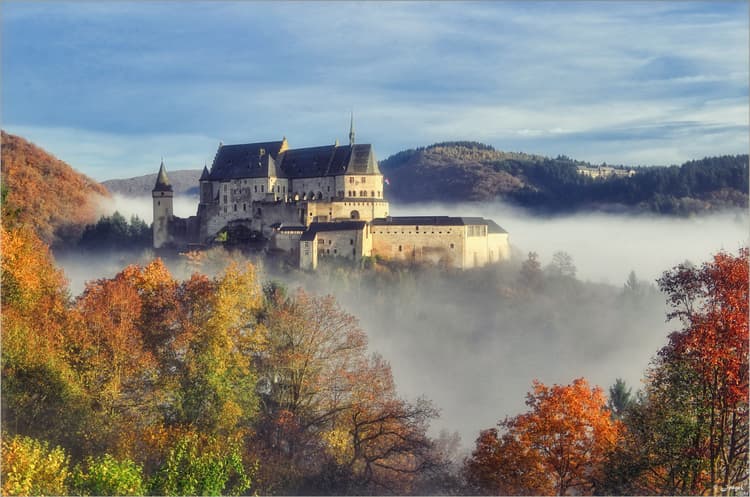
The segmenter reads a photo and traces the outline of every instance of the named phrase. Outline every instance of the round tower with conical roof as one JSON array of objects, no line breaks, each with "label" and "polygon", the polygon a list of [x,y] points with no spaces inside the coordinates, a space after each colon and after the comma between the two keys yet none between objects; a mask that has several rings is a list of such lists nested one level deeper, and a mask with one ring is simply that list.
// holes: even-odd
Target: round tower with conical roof
[{"label": "round tower with conical roof", "polygon": [[162,160],[153,191],[152,189],[153,209],[153,247],[158,249],[166,245],[170,241],[169,232],[169,223],[173,217],[173,189],[168,179],[163,159]]}]

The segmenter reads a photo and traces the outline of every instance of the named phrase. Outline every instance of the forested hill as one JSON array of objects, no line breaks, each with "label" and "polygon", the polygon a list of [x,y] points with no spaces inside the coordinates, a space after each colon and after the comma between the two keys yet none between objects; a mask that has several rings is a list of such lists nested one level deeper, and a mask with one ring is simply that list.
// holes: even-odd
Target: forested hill
[{"label": "forested hill", "polygon": [[680,166],[633,168],[637,172],[630,177],[591,178],[578,173],[577,166],[598,167],[560,155],[554,159],[535,155],[499,151],[488,145],[474,142],[445,142],[400,152],[380,162],[381,170],[390,183],[386,190],[390,200],[401,202],[439,201],[444,202],[502,200],[543,212],[566,212],[588,209],[652,212],[667,214],[685,214],[748,206],[748,155],[711,157],[688,162]]},{"label": "forested hill", "polygon": [[107,190],[94,180],[76,171],[68,164],[56,158],[44,150],[20,137],[2,131],[2,180],[3,196],[7,195],[3,210],[3,222],[17,221],[33,226],[41,239],[51,245],[77,240],[86,225],[96,221],[100,214],[99,206],[101,198],[110,196]]}]

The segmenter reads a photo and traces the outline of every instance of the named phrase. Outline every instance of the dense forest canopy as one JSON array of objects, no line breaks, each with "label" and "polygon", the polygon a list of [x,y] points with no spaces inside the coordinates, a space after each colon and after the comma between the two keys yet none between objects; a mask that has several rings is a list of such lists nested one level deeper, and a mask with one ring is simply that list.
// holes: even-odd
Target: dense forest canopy
[{"label": "dense forest canopy", "polygon": [[[598,167],[560,155],[554,159],[535,155],[498,151],[490,146],[474,142],[445,142],[400,152],[380,162],[382,173],[389,178],[390,186],[387,191],[391,200],[403,202],[482,200],[502,199],[521,206],[548,213],[569,212],[584,209],[599,209],[645,211],[666,214],[685,214],[734,207],[748,207],[748,155],[711,157],[687,162],[680,166],[635,168],[632,176],[611,176],[604,178],[591,178],[578,172],[579,167]],[[629,170],[623,166],[613,166],[623,171]]]}]

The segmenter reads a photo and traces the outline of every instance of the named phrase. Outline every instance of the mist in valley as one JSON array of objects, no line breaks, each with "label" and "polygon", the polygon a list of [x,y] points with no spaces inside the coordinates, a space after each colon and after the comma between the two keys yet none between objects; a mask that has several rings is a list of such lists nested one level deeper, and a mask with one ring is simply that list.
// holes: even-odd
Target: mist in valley
[{"label": "mist in valley", "polygon": [[[514,256],[511,261],[478,270],[445,272],[435,268],[379,274],[327,263],[316,274],[284,270],[277,263],[254,258],[263,279],[277,279],[291,288],[299,286],[314,294],[332,293],[346,310],[358,317],[369,338],[370,350],[382,354],[391,364],[398,389],[405,398],[427,397],[441,410],[441,417],[432,423],[434,434],[443,429],[460,433],[465,450],[471,447],[480,430],[494,426],[499,420],[525,410],[524,400],[534,378],[546,383],[568,383],[581,375],[606,390],[619,376],[637,391],[648,363],[678,324],[665,322],[665,298],[656,290],[654,280],[665,270],[686,260],[699,264],[721,249],[733,252],[748,242],[748,217],[746,212],[733,212],[683,219],[599,214],[538,218],[496,202],[484,204],[391,206],[393,215],[469,215],[491,218],[509,232]],[[129,263],[146,263],[155,253],[148,251],[111,254],[56,254],[70,281],[72,294],[79,294],[87,280],[112,276]],[[135,214],[150,223],[151,199],[115,198],[114,206],[126,217]],[[542,268],[541,285],[530,289],[521,276],[521,265],[531,251],[538,253]],[[558,250],[571,255],[576,269],[576,278],[557,274],[549,266]],[[184,257],[176,256],[167,262],[175,277],[184,278],[191,269]],[[632,270],[640,281],[635,290],[623,288]],[[183,217],[195,213],[195,199],[187,211],[188,202],[175,213]]]},{"label": "mist in valley", "polygon": [[[104,198],[101,203],[100,208],[103,215],[110,215],[117,211],[128,219],[132,216],[137,216],[144,221],[149,224],[153,222],[153,211],[152,198],[149,196],[129,197],[115,192],[110,198]],[[199,200],[197,196],[193,196],[175,195],[173,199],[173,212],[176,217],[187,217],[196,215],[197,207]]]}]

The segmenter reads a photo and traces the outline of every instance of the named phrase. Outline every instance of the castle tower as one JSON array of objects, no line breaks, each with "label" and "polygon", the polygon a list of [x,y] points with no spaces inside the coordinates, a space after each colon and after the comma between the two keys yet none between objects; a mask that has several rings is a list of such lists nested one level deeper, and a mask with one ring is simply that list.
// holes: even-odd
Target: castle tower
[{"label": "castle tower", "polygon": [[162,160],[153,191],[152,189],[153,209],[153,248],[160,248],[169,242],[169,223],[173,217],[173,188],[169,182],[163,160]]},{"label": "castle tower", "polygon": [[210,174],[208,169],[206,165],[205,165],[201,176],[199,180],[200,186],[200,205],[204,205],[208,204],[212,202],[213,198],[212,186],[210,180]]}]

